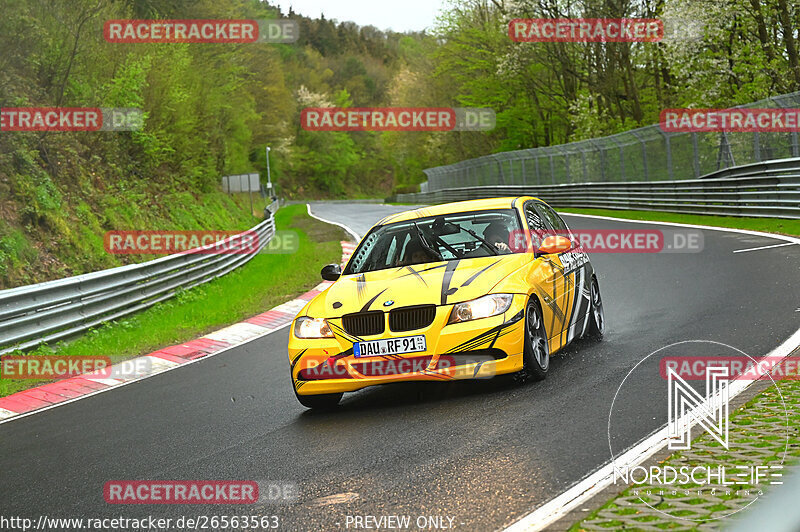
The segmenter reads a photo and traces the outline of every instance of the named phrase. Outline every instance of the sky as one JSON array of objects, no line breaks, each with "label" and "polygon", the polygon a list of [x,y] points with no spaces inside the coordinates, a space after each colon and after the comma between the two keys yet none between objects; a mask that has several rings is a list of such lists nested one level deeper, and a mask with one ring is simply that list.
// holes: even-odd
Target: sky
[{"label": "sky", "polygon": [[326,19],[335,19],[341,22],[346,21],[352,21],[361,26],[372,25],[382,30],[391,29],[398,32],[411,31],[419,31],[432,26],[435,18],[446,0],[274,0],[270,3],[279,5],[284,14],[288,12],[290,5],[297,13],[317,19],[323,13]]}]

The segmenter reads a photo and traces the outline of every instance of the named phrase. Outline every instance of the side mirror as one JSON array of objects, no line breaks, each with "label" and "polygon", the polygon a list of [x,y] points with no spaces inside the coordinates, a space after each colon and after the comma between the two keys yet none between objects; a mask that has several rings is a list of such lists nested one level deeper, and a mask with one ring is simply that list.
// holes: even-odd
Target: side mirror
[{"label": "side mirror", "polygon": [[554,235],[556,236],[547,236],[542,242],[537,251],[537,255],[552,254],[562,253],[569,250],[573,247],[572,242],[566,237]]},{"label": "side mirror", "polygon": [[321,271],[321,277],[325,280],[330,281],[334,281],[338,280],[341,275],[341,266],[338,264],[330,264],[323,267]]}]

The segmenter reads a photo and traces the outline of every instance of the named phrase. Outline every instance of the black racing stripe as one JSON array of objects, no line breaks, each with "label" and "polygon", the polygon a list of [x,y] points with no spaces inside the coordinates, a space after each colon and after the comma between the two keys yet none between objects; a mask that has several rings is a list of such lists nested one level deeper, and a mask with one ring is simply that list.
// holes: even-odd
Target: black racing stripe
[{"label": "black racing stripe", "polygon": [[360,311],[361,312],[366,312],[374,301],[382,294],[387,290],[385,289],[384,289],[372,298],[364,305]]},{"label": "black racing stripe", "polygon": [[406,276],[412,275],[416,276],[426,287],[428,286],[426,282],[422,276],[421,277],[420,273],[413,269],[413,267],[409,265],[404,267],[411,271],[411,273],[402,276],[401,278],[404,277],[408,277]]},{"label": "black racing stripe", "polygon": [[524,313],[524,309],[522,309],[515,315],[505,322],[504,324],[512,324],[517,322],[523,319]]},{"label": "black racing stripe", "polygon": [[452,353],[468,351],[488,342],[496,334],[505,330],[506,332],[500,335],[501,336],[510,332],[511,327],[516,322],[507,322],[486,331],[469,340],[450,349],[445,353]]},{"label": "black racing stripe", "polygon": [[290,368],[293,369],[300,358],[308,349],[304,349],[291,361]]},{"label": "black racing stripe", "polygon": [[359,300],[363,298],[363,294],[365,290],[366,279],[364,274],[362,274],[356,278],[356,286]]},{"label": "black racing stripe", "polygon": [[338,332],[338,335],[344,338],[344,339],[353,343],[363,341],[363,339],[359,337],[352,335],[348,333],[341,327],[329,321],[328,324],[335,336]]},{"label": "black racing stripe", "polygon": [[460,260],[455,260],[447,263],[443,277],[441,292],[441,305],[446,305],[448,294],[447,294],[452,277],[454,272],[458,266]]},{"label": "black racing stripe", "polygon": [[460,287],[465,287],[469,285],[480,275],[492,267],[500,262],[500,260],[497,260],[474,274],[463,283]]},{"label": "black racing stripe", "polygon": [[426,272],[438,269],[445,268],[449,265],[446,264],[444,264],[440,265],[431,267],[421,270],[419,270],[420,274],[422,272]]},{"label": "black racing stripe", "polygon": [[498,330],[490,345],[489,344],[489,349],[493,348],[497,340],[500,336],[502,331],[500,330]]}]

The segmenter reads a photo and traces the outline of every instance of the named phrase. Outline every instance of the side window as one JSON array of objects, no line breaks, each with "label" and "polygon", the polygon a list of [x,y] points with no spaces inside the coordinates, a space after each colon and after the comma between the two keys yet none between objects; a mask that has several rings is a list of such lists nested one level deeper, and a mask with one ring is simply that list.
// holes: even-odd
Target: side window
[{"label": "side window", "polygon": [[537,209],[547,221],[548,225],[559,234],[566,236],[569,230],[565,222],[561,218],[553,209],[546,205],[537,203],[536,205]]},{"label": "side window", "polygon": [[541,212],[536,208],[537,204],[530,202],[525,205],[525,215],[528,226],[531,232],[531,236],[534,248],[535,250],[539,246],[549,230],[547,225]]}]

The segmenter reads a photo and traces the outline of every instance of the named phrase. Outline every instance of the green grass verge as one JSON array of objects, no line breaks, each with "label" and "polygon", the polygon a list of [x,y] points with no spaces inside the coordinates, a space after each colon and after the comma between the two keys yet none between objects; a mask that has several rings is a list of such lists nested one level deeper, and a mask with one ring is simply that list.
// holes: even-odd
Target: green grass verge
[{"label": "green grass verge", "polygon": [[[338,262],[341,256],[340,241],[348,238],[340,228],[320,222],[308,216],[305,205],[292,205],[280,209],[276,215],[277,230],[291,230],[298,234],[298,251],[293,254],[259,254],[244,266],[221,278],[181,293],[176,297],[137,314],[108,323],[69,343],[61,343],[54,346],[43,346],[28,355],[108,356],[115,362],[139,356],[167,346],[191,340],[224,326],[256,315],[295,297],[320,283],[319,271],[323,265]],[[5,396],[27,388],[40,385],[46,381],[0,379],[0,396]]]},{"label": "green grass verge", "polygon": [[650,211],[569,208],[563,210],[558,208],[558,212],[595,215],[638,220],[645,220],[660,221],[699,225],[705,225],[768,232],[794,236],[800,236],[800,220],[772,218],[735,217],[685,214],[678,214]]}]

